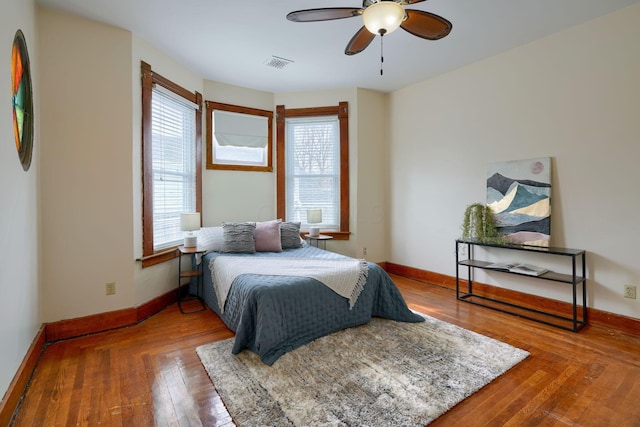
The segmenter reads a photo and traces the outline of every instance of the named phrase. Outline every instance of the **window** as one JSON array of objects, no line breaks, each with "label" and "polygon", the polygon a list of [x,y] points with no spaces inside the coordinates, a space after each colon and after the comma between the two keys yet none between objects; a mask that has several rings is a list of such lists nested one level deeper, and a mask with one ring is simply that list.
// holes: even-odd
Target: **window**
[{"label": "window", "polygon": [[206,101],[207,115],[207,169],[238,170],[271,172],[273,168],[272,163],[272,130],[273,112],[269,111],[208,101]]},{"label": "window", "polygon": [[322,209],[322,221],[319,225],[323,233],[345,240],[349,238],[349,182],[348,137],[348,103],[342,101],[339,106],[302,109],[287,109],[283,106],[277,106],[277,210],[278,216],[290,221],[301,221],[303,230],[308,228],[307,209]]},{"label": "window", "polygon": [[294,117],[285,119],[286,137],[285,168],[287,172],[286,187],[286,218],[308,224],[307,209],[322,209],[322,221],[318,226],[324,230],[339,231],[339,215],[340,199],[339,187],[340,179],[339,156],[339,124],[337,116],[325,116],[321,117]]},{"label": "window", "polygon": [[190,92],[152,71],[149,65],[142,61],[142,88],[143,200],[143,266],[151,265],[175,257],[175,253],[165,251],[181,244],[183,233],[180,228],[180,214],[186,212],[201,212],[201,107],[202,99],[200,94]]}]

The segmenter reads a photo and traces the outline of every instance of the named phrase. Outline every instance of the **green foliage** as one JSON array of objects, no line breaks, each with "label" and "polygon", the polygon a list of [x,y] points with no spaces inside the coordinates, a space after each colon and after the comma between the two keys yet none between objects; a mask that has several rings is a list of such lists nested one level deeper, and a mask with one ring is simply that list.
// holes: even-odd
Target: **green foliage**
[{"label": "green foliage", "polygon": [[492,212],[488,206],[479,203],[468,205],[465,211],[462,226],[462,240],[468,240],[489,243],[503,244],[506,243],[505,237],[498,232],[495,225],[495,219]]}]

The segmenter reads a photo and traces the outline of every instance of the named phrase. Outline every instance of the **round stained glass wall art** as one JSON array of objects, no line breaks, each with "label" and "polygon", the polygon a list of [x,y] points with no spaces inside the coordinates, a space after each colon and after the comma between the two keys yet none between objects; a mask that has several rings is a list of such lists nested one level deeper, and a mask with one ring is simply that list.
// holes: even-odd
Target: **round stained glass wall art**
[{"label": "round stained glass wall art", "polygon": [[11,60],[11,82],[13,110],[13,125],[15,142],[21,164],[25,172],[29,169],[32,157],[34,120],[33,111],[33,100],[31,74],[29,59],[25,37],[21,30],[18,30],[15,35],[12,49]]}]

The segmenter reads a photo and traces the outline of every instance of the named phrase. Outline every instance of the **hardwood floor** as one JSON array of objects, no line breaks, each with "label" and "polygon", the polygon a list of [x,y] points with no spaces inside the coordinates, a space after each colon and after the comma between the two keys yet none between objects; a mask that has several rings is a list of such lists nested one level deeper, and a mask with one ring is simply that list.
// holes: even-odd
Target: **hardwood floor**
[{"label": "hardwood floor", "polygon": [[[175,304],[135,326],[49,344],[40,361],[12,426],[30,426],[106,425],[113,426],[234,426],[194,350],[199,345],[234,336],[211,310],[183,316]],[[455,294],[451,290],[396,276],[392,276],[411,308],[440,319],[500,340],[529,351],[531,356],[508,372],[462,402],[430,425],[439,426],[640,426],[640,337],[590,325],[578,333],[568,332],[455,300]]]}]

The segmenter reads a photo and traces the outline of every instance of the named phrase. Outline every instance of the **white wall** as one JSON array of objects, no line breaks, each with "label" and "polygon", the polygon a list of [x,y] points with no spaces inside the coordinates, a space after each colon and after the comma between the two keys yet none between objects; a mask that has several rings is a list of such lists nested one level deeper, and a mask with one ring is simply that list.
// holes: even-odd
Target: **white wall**
[{"label": "white wall", "polygon": [[[42,234],[43,262],[42,294],[47,302],[44,312],[44,320],[50,322],[138,306],[176,287],[177,260],[144,269],[136,260],[142,256],[141,207],[141,102],[140,60],[152,64],[152,69],[190,90],[202,93],[202,79],[128,31],[57,11],[39,8],[39,26],[41,35],[43,79],[43,154],[42,181],[43,227]],[[105,296],[106,282],[116,282],[116,296]]]},{"label": "white wall", "polygon": [[[640,4],[439,77],[391,94],[391,258],[392,262],[455,276],[454,239],[459,237],[463,211],[468,204],[485,200],[487,164],[491,162],[549,156],[552,160],[552,245],[587,249],[589,306],[640,319],[640,300],[623,299],[622,292],[624,283],[640,284],[640,268],[635,244],[640,238],[638,222],[640,169],[637,165],[640,155],[640,47]],[[496,275],[478,280],[567,300],[568,288],[559,293],[557,285]]]},{"label": "white wall", "polygon": [[[132,150],[131,51],[131,36],[129,32],[92,21],[48,9],[38,8],[39,45],[41,72],[41,154],[42,252],[41,273],[44,322],[56,321],[134,306],[134,289],[132,233],[132,193],[131,154]],[[105,296],[106,282],[116,282],[117,295]]]},{"label": "white wall", "polygon": [[[40,253],[38,242],[39,220],[38,190],[40,155],[40,132],[38,123],[40,118],[39,86],[38,36],[36,30],[34,0],[12,0],[0,2],[0,44],[3,48],[0,55],[0,85],[2,92],[0,107],[0,213],[0,340],[0,367],[0,396],[4,395],[41,324],[39,306],[41,299],[38,286]],[[14,140],[10,97],[11,77],[11,49],[15,33],[19,28],[24,33],[30,60],[34,98],[35,117],[33,155],[30,169],[25,172],[18,156]]]},{"label": "white wall", "polygon": [[[355,249],[354,256],[363,257],[370,261],[377,262],[388,261],[390,253],[388,244],[389,234],[388,230],[389,216],[389,133],[388,126],[389,108],[389,95],[365,89],[358,89],[357,106],[357,150],[357,156],[351,160],[351,167],[357,168],[357,188],[356,211],[351,213],[355,221],[357,233],[353,236]],[[366,257],[362,249],[366,248]]]}]

